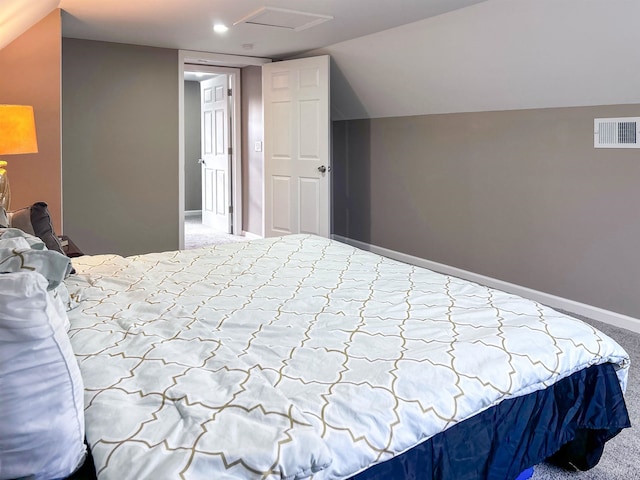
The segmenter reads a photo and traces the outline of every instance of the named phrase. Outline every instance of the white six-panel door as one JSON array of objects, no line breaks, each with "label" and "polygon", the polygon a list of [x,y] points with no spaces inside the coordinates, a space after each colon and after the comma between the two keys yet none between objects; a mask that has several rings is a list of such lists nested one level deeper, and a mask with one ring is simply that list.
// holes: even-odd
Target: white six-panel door
[{"label": "white six-panel door", "polygon": [[201,103],[202,145],[201,167],[202,175],[202,223],[223,232],[230,233],[231,217],[229,210],[231,198],[229,172],[230,168],[229,139],[229,104],[227,75],[219,75],[211,79],[200,82],[201,88]]},{"label": "white six-panel door", "polygon": [[311,233],[326,237],[330,235],[330,199],[329,72],[329,56],[318,56],[263,65],[264,145],[265,157],[264,174],[264,235],[268,237],[297,233]]}]

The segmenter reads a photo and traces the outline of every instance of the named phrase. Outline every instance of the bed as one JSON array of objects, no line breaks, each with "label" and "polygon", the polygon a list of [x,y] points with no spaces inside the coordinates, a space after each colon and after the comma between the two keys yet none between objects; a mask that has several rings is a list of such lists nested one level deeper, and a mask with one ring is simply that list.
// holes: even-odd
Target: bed
[{"label": "bed", "polygon": [[64,281],[74,297],[82,299],[79,306],[69,312],[70,338],[84,381],[86,435],[99,479],[151,478],[218,479],[379,479],[388,478],[479,479],[515,479],[520,472],[552,456],[555,461],[587,469],[598,462],[604,443],[630,424],[623,398],[629,364],[628,356],[615,341],[583,322],[526,299],[353,248],[342,243],[308,235],[294,235],[186,251],[155,253],[125,258],[111,254],[74,258],[76,273]]}]

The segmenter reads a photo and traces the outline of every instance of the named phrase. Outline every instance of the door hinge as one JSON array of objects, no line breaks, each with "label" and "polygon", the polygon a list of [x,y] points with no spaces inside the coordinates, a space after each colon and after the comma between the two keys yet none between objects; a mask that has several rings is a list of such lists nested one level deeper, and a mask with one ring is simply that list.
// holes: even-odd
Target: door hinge
[{"label": "door hinge", "polygon": [[232,96],[232,90],[233,89],[229,88],[227,94],[228,96]]},{"label": "door hinge", "polygon": [[229,212],[227,213],[232,214],[233,214],[233,206],[231,205],[229,205],[229,210],[228,208]]},{"label": "door hinge", "polygon": [[232,147],[228,147],[228,155],[232,155]]}]

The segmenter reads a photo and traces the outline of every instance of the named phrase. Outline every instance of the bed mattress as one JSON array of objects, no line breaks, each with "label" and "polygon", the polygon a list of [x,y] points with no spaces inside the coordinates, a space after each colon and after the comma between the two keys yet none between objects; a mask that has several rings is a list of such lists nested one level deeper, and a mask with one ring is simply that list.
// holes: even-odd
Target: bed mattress
[{"label": "bed mattress", "polygon": [[530,300],[366,252],[337,242],[305,234],[191,250],[126,257],[107,255],[80,257],[73,261],[78,274],[66,281],[69,288],[83,297],[80,307],[70,313],[70,337],[85,382],[86,432],[99,479],[144,478],[313,478],[318,480],[347,478],[392,458],[501,402],[534,393],[593,365],[611,363],[621,387],[625,388],[629,358],[617,343],[589,325]]}]

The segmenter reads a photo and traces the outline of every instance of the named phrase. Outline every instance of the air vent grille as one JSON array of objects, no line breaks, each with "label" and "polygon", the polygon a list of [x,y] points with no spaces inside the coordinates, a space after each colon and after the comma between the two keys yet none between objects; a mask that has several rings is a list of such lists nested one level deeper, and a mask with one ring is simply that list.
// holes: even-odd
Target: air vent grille
[{"label": "air vent grille", "polygon": [[629,117],[627,118],[603,118],[594,120],[594,148],[640,148],[640,117]]}]

